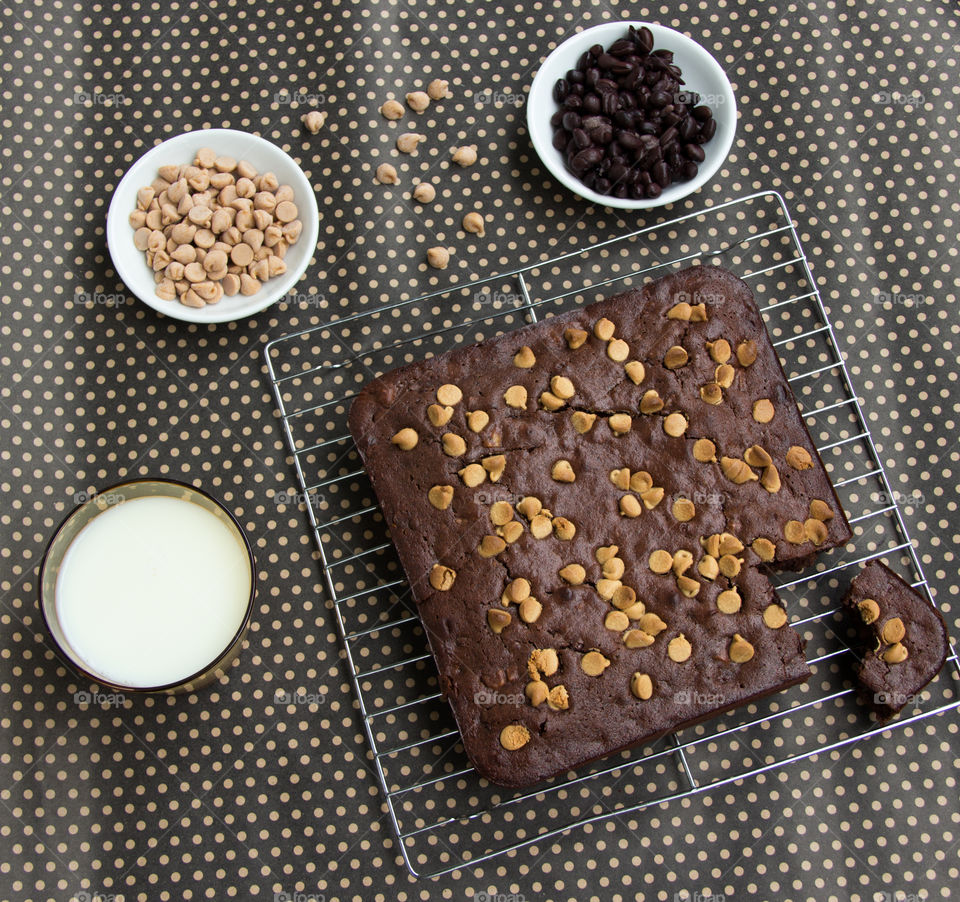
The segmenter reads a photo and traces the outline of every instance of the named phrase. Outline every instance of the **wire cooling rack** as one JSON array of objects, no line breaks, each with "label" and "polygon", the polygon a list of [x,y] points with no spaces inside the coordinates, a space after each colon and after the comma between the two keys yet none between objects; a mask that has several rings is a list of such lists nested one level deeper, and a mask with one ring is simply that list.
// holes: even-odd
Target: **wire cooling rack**
[{"label": "wire cooling rack", "polygon": [[[878,557],[930,596],[895,494],[883,469],[784,200],[775,192],[762,192],[650,226],[499,275],[388,303],[271,341],[265,348],[266,365],[327,585],[378,780],[403,859],[413,876],[436,876],[534,843],[542,845],[569,829],[619,815],[622,821],[647,807],[728,784],[886,730],[858,702],[850,679],[854,662],[838,602],[860,564]],[[505,790],[479,777],[466,759],[452,715],[440,694],[434,664],[381,513],[345,425],[351,398],[372,378],[399,365],[480,340],[596,300],[693,263],[717,263],[741,276],[752,288],[801,409],[855,532],[849,545],[820,554],[809,570],[780,576],[778,588],[794,626],[804,635],[812,677],[806,684],[523,791]],[[953,648],[947,667],[890,727],[901,726],[959,706],[960,663]]]}]

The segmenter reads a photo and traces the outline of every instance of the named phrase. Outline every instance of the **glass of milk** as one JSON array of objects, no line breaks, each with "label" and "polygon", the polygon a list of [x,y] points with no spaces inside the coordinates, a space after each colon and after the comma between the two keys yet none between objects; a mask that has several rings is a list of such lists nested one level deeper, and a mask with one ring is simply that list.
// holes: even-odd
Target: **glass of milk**
[{"label": "glass of milk", "polygon": [[87,498],[61,524],[47,548],[40,571],[40,608],[55,644],[81,674],[92,682],[129,692],[181,692],[194,690],[225,673],[238,654],[249,625],[255,596],[256,570],[253,552],[238,522],[223,506],[198,488],[171,480],[139,479],[119,484]]}]

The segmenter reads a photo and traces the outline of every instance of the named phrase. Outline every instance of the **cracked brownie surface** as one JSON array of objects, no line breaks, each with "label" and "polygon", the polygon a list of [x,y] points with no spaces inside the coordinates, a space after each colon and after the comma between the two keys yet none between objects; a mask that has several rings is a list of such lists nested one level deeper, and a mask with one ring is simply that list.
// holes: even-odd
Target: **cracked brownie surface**
[{"label": "cracked brownie surface", "polygon": [[801,567],[822,549],[845,543],[851,532],[806,429],[748,286],[723,269],[698,265],[585,308],[388,373],[369,384],[354,401],[348,422],[387,520],[468,754],[480,774],[506,786],[524,786],[800,682],[809,675],[801,643],[763,570],[768,566]]}]

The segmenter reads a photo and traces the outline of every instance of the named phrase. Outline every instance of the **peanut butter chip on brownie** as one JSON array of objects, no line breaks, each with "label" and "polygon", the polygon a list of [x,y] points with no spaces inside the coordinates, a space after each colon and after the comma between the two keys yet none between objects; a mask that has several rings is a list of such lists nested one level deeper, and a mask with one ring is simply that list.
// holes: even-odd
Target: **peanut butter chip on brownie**
[{"label": "peanut butter chip on brownie", "polygon": [[602,565],[607,563],[612,558],[616,556],[619,550],[619,546],[613,544],[608,546],[601,546],[597,548],[595,555],[597,562]]},{"label": "peanut butter chip on brownie", "polygon": [[514,520],[506,524],[502,527],[498,528],[497,533],[509,544],[516,542],[523,533],[523,528],[522,524]]},{"label": "peanut butter chip on brownie", "polygon": [[559,574],[562,579],[569,584],[575,586],[582,585],[586,579],[586,572],[584,567],[579,564],[569,564],[559,570]]},{"label": "peanut butter chip on brownie", "polygon": [[597,593],[605,600],[611,600],[616,592],[622,585],[620,580],[609,579],[604,577],[598,580],[595,586]]},{"label": "peanut butter chip on brownie", "polygon": [[570,349],[577,349],[585,343],[588,337],[588,333],[583,330],[571,327],[566,329],[564,333],[564,337]]},{"label": "peanut butter chip on brownie", "polygon": [[498,635],[511,623],[512,617],[510,613],[500,608],[492,608],[487,611],[487,622],[493,632]]},{"label": "peanut butter chip on brownie", "polygon": [[518,385],[512,385],[504,394],[504,400],[507,405],[515,409],[525,409],[527,404],[528,398],[527,390],[524,386]]},{"label": "peanut butter chip on brownie", "polygon": [[443,450],[449,456],[454,457],[463,455],[466,451],[466,443],[462,437],[454,433],[445,433],[441,439]]},{"label": "peanut butter chip on brownie", "polygon": [[712,581],[716,579],[719,574],[719,568],[717,559],[710,555],[704,555],[698,563],[698,571],[701,576],[708,580]]},{"label": "peanut butter chip on brownie", "polygon": [[728,341],[724,339],[719,339],[716,341],[706,343],[707,350],[712,360],[718,364],[726,364],[730,358],[732,352],[731,347]]},{"label": "peanut butter chip on brownie", "polygon": [[834,517],[834,513],[831,507],[825,502],[819,499],[815,499],[810,502],[809,511],[810,517],[825,522],[830,520]]},{"label": "peanut butter chip on brownie", "polygon": [[705,438],[701,438],[696,440],[693,447],[693,454],[696,461],[704,463],[716,461],[716,446],[712,440]]},{"label": "peanut butter chip on brownie", "polygon": [[437,391],[436,396],[439,403],[446,406],[455,405],[459,403],[462,399],[462,392],[460,388],[453,384],[443,384]]},{"label": "peanut butter chip on brownie", "polygon": [[483,537],[478,549],[480,555],[485,558],[489,558],[501,553],[505,550],[506,544],[500,536],[488,535]]},{"label": "peanut butter chip on brownie", "polygon": [[564,685],[560,684],[550,689],[547,699],[547,703],[550,710],[555,711],[568,710],[570,703],[569,695]]},{"label": "peanut butter chip on brownie", "polygon": [[615,610],[607,613],[603,623],[608,630],[619,632],[626,630],[629,626],[629,618],[625,613],[619,610]]},{"label": "peanut butter chip on brownie", "polygon": [[597,418],[596,414],[589,413],[582,411],[575,411],[571,417],[571,423],[576,432],[580,434],[586,434],[593,426]]},{"label": "peanut butter chip on brownie", "polygon": [[594,326],[594,335],[598,338],[604,341],[608,341],[614,337],[615,327],[614,323],[607,318],[603,317],[596,322]]},{"label": "peanut butter chip on brownie", "polygon": [[901,641],[905,636],[905,628],[901,618],[892,618],[884,622],[881,630],[880,637],[885,644],[893,644]]},{"label": "peanut butter chip on brownie", "polygon": [[789,520],[784,527],[784,536],[787,541],[793,544],[801,544],[807,540],[803,523],[796,520]]},{"label": "peanut butter chip on brownie", "polygon": [[521,724],[511,724],[504,727],[501,731],[499,739],[502,746],[506,749],[510,751],[518,750],[527,744],[530,739],[530,733],[528,729]]},{"label": "peanut butter chip on brownie", "polygon": [[531,654],[528,664],[528,673],[532,668],[535,673],[539,673],[549,677],[555,674],[559,668],[559,658],[555,649],[549,648],[544,649],[534,649]]},{"label": "peanut butter chip on brownie", "polygon": [[716,603],[719,611],[726,614],[735,614],[741,609],[741,598],[736,588],[732,588],[722,592],[718,595]]},{"label": "peanut butter chip on brownie", "polygon": [[652,697],[653,691],[653,686],[651,678],[648,674],[636,672],[631,676],[630,689],[632,694],[638,699],[643,700],[647,700]]},{"label": "peanut butter chip on brownie", "polygon": [[624,367],[625,372],[629,379],[637,386],[645,377],[645,369],[643,364],[639,361],[634,360],[626,363]]},{"label": "peanut butter chip on brownie", "polygon": [[739,633],[735,633],[729,647],[729,654],[730,660],[734,663],[744,663],[752,659],[755,653],[752,644],[742,637]]},{"label": "peanut butter chip on brownie", "polygon": [[822,521],[814,518],[808,518],[804,523],[804,531],[807,538],[816,545],[824,544],[828,537],[828,528]]},{"label": "peanut butter chip on brownie", "polygon": [[630,432],[632,428],[632,419],[628,414],[620,413],[611,415],[608,419],[608,424],[613,434],[619,436],[624,435]]},{"label": "peanut butter chip on brownie", "polygon": [[561,459],[554,464],[551,470],[551,476],[553,480],[563,483],[573,483],[576,477],[571,464],[568,460]]},{"label": "peanut butter chip on brownie", "polygon": [[525,694],[527,698],[535,708],[547,700],[549,693],[549,689],[546,683],[538,679],[528,682],[525,688]]},{"label": "peanut butter chip on brownie", "polygon": [[531,521],[530,526],[531,534],[537,539],[543,539],[551,535],[553,531],[553,527],[551,518],[539,513]]},{"label": "peanut butter chip on brownie", "polygon": [[682,595],[687,598],[694,598],[698,594],[700,587],[700,583],[696,580],[684,575],[677,576],[677,586]]},{"label": "peanut butter chip on brownie", "polygon": [[446,485],[436,485],[431,488],[428,493],[428,499],[433,507],[439,510],[446,510],[452,502],[454,495],[454,490],[452,486]]},{"label": "peanut butter chip on brownie", "polygon": [[634,629],[626,632],[623,636],[623,641],[625,646],[630,649],[645,648],[653,644],[655,640],[654,637],[639,629]]},{"label": "peanut butter chip on brownie", "polygon": [[465,485],[472,488],[480,485],[486,480],[487,474],[481,465],[474,463],[467,466],[457,471]]},{"label": "peanut butter chip on brownie", "polygon": [[574,397],[575,393],[575,388],[573,383],[568,377],[560,375],[556,375],[551,378],[550,386],[552,393],[562,400],[568,400]]},{"label": "peanut butter chip on brownie", "polygon": [[612,339],[607,346],[607,354],[609,358],[616,362],[625,362],[629,354],[629,347],[626,342],[621,339]]},{"label": "peanut butter chip on brownie", "polygon": [[639,621],[639,628],[644,632],[651,636],[655,637],[667,628],[667,624],[655,613],[649,612],[643,615]]},{"label": "peanut butter chip on brownie", "polygon": [[536,622],[539,618],[542,612],[542,605],[537,599],[531,596],[520,603],[519,608],[519,617],[524,623],[531,624]]},{"label": "peanut butter chip on brownie", "polygon": [[663,424],[664,431],[670,436],[675,437],[683,436],[686,431],[688,424],[686,417],[682,413],[674,412],[667,415]]},{"label": "peanut butter chip on brownie", "polygon": [[678,549],[673,555],[672,570],[676,576],[681,576],[692,566],[693,560],[693,555],[688,549]]},{"label": "peanut butter chip on brownie", "polygon": [[664,403],[656,390],[650,389],[645,392],[640,403],[640,411],[644,414],[653,414],[658,412],[663,409]]},{"label": "peanut butter chip on brownie", "polygon": [[682,663],[690,658],[692,651],[692,646],[682,633],[669,642],[667,652],[670,659],[677,663]]},{"label": "peanut butter chip on brownie", "polygon": [[751,546],[754,551],[762,562],[769,562],[773,561],[776,551],[776,545],[767,538],[759,537],[753,541]]},{"label": "peanut butter chip on brownie", "polygon": [[736,352],[737,359],[741,366],[748,367],[754,363],[757,357],[757,345],[752,339],[741,342],[738,346]]},{"label": "peanut butter chip on brownie", "polygon": [[687,364],[689,357],[687,352],[682,346],[674,345],[667,350],[663,361],[666,368],[673,370],[682,367]]},{"label": "peanut butter chip on brownie", "polygon": [[884,651],[882,656],[884,661],[890,665],[901,663],[907,659],[908,655],[908,650],[903,644],[898,642],[890,646]]},{"label": "peanut butter chip on brownie", "polygon": [[515,355],[513,360],[515,367],[527,369],[533,367],[536,362],[535,354],[529,346],[523,346]]},{"label": "peanut butter chip on brownie", "polygon": [[490,520],[497,526],[502,526],[514,519],[514,515],[512,506],[509,502],[503,501],[498,501],[491,506],[490,513]]},{"label": "peanut butter chip on brownie", "polygon": [[657,486],[641,493],[641,498],[645,507],[649,510],[655,509],[662,500],[664,496],[664,487]]},{"label": "peanut butter chip on brownie", "polygon": [[715,372],[714,380],[721,388],[726,389],[731,387],[735,378],[735,370],[730,364],[721,364],[716,367]]},{"label": "peanut butter chip on brownie", "polygon": [[490,419],[489,415],[486,411],[479,410],[467,413],[467,422],[468,426],[472,432],[477,433],[481,432],[489,423]]},{"label": "peanut butter chip on brownie", "polygon": [[765,609],[762,616],[765,624],[768,628],[774,629],[778,629],[784,626],[787,622],[787,614],[783,607],[777,604],[770,604]]},{"label": "peanut butter chip on brownie", "polygon": [[611,482],[618,488],[625,491],[630,488],[630,479],[631,477],[629,468],[622,468],[611,470],[609,476]]},{"label": "peanut butter chip on brownie", "polygon": [[456,572],[451,568],[438,564],[434,564],[429,575],[429,582],[434,589],[438,591],[447,591],[452,588],[456,578]]},{"label": "peanut butter chip on brownie", "polygon": [[880,614],[879,604],[873,599],[868,598],[861,600],[858,604],[858,609],[864,623],[868,625],[873,623],[879,618]]},{"label": "peanut butter chip on brownie", "polygon": [[797,470],[802,471],[813,467],[813,461],[811,456],[807,450],[800,446],[792,446],[788,451],[786,455],[786,461],[789,466]]},{"label": "peanut butter chip on brownie", "polygon": [[723,394],[721,386],[716,382],[712,382],[706,384],[700,388],[700,397],[706,403],[715,406],[723,402]]},{"label": "peanut butter chip on brownie", "polygon": [[625,563],[622,558],[615,556],[609,556],[602,565],[602,570],[604,578],[619,580],[624,576],[625,570]]},{"label": "peanut butter chip on brownie", "polygon": [[604,655],[597,651],[590,651],[581,658],[581,668],[588,676],[600,676],[611,663]]},{"label": "peanut butter chip on brownie", "polygon": [[690,321],[692,309],[691,305],[685,301],[681,301],[671,307],[667,312],[668,319],[686,321]]},{"label": "peanut butter chip on brownie", "polygon": [[[629,486],[630,490],[641,494],[649,490],[653,487],[653,483],[652,476],[646,471],[638,471],[629,476]],[[627,489],[627,486],[622,487]]]},{"label": "peanut butter chip on brownie", "polygon": [[720,460],[721,469],[725,477],[735,484],[740,485],[745,484],[746,482],[759,480],[757,475],[742,459],[723,456]]},{"label": "peanut butter chip on brownie", "polygon": [[507,586],[505,592],[508,599],[514,603],[519,603],[531,596],[531,586],[528,580],[522,577],[516,577]]},{"label": "peanut butter chip on brownie", "polygon": [[772,458],[761,446],[754,444],[744,452],[744,459],[749,466],[760,468],[766,467],[772,463]]},{"label": "peanut butter chip on brownie", "polygon": [[671,570],[673,563],[673,556],[667,551],[660,549],[653,552],[649,557],[648,565],[651,571],[658,574],[663,574],[667,573]]},{"label": "peanut butter chip on brownie", "polygon": [[680,522],[688,522],[694,518],[696,511],[694,503],[690,499],[681,497],[675,500],[672,507],[673,516]]},{"label": "peanut butter chip on brownie", "polygon": [[525,496],[517,505],[518,512],[528,520],[532,520],[542,509],[542,504],[539,499],[534,496]]},{"label": "peanut butter chip on brownie", "polygon": [[539,397],[539,402],[542,407],[547,410],[553,412],[560,410],[565,404],[564,400],[549,391],[543,391]]},{"label": "peanut butter chip on brownie", "polygon": [[772,403],[769,399],[760,399],[753,404],[752,414],[754,419],[759,423],[764,424],[769,423],[774,417],[774,407]]},{"label": "peanut butter chip on brownie", "polygon": [[408,427],[400,430],[392,437],[391,442],[402,450],[407,451],[412,450],[418,444],[418,435],[414,429]]},{"label": "peanut butter chip on brownie", "polygon": [[576,528],[573,522],[566,518],[562,517],[555,517],[552,521],[552,525],[554,532],[558,539],[565,541],[572,540],[576,533]]},{"label": "peanut butter chip on brownie", "polygon": [[760,480],[760,483],[765,490],[772,494],[779,492],[781,487],[781,481],[779,473],[775,465],[771,464],[763,469]]},{"label": "peanut butter chip on brownie", "polygon": [[433,426],[440,427],[446,424],[452,417],[454,412],[453,408],[449,406],[443,407],[438,404],[430,404],[427,409],[427,416]]}]

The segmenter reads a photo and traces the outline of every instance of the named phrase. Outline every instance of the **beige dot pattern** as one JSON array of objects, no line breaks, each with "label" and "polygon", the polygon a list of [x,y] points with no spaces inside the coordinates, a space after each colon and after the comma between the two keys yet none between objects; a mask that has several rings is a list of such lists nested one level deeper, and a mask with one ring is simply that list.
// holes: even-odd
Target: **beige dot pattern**
[{"label": "beige dot pattern", "polygon": [[[0,516],[0,898],[21,899],[625,900],[763,899],[874,900],[953,898],[960,883],[960,745],[956,714],[934,717],[739,783],[593,824],[434,880],[415,880],[406,872],[381,798],[302,507],[279,500],[295,483],[260,356],[267,339],[608,238],[657,218],[591,207],[564,191],[540,166],[525,134],[523,98],[541,57],[574,30],[614,18],[657,20],[700,39],[729,73],[741,108],[737,140],[721,172],[673,215],[772,187],[788,202],[937,601],[957,635],[957,355],[957,13],[950,4],[893,0],[772,6],[743,2],[634,4],[617,0],[490,4],[477,0],[270,5],[236,0],[163,4],[12,0],[1,8],[0,208],[6,239],[0,252],[0,484],[7,504]],[[259,593],[251,631],[237,666],[221,682],[194,695],[85,702],[92,691],[53,651],[36,603],[37,570],[46,542],[79,494],[142,474],[195,482],[221,499],[242,523],[259,561]],[[188,129],[220,126],[252,130],[284,148],[303,166],[320,202],[320,244],[294,295],[252,320],[218,326],[190,326],[159,316],[130,297],[109,262],[104,220],[111,193],[128,166],[152,144]],[[847,710],[793,717],[751,746],[699,746],[690,769],[733,772],[784,742],[825,744],[844,726]],[[635,793],[679,786],[672,763],[623,778],[610,798],[570,792],[543,802],[542,818],[609,811]],[[454,98],[389,124],[377,112],[381,103],[439,76],[450,78]],[[452,778],[424,816],[475,804],[472,785]],[[438,331],[458,321],[455,307],[418,312],[416,325]],[[361,669],[404,648],[402,638],[366,644]],[[424,249],[434,244],[451,249],[451,266],[442,274],[425,267]],[[407,129],[430,136],[411,157],[396,154],[394,140]],[[436,202],[417,207],[407,195],[417,178],[437,184]],[[467,170],[449,166],[450,150],[475,143],[480,160]],[[313,107],[330,113],[318,136],[301,132],[300,115]],[[488,217],[485,237],[463,233],[462,216],[475,208]],[[378,186],[372,174],[384,160],[398,166],[400,185]],[[386,316],[376,325],[394,338],[408,334],[412,323]],[[502,823],[519,838],[528,826],[508,811]],[[335,357],[336,347],[303,348],[302,366],[319,351]],[[375,542],[358,528],[354,544]],[[397,735],[420,727],[394,723]]]}]

